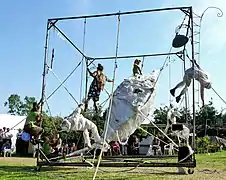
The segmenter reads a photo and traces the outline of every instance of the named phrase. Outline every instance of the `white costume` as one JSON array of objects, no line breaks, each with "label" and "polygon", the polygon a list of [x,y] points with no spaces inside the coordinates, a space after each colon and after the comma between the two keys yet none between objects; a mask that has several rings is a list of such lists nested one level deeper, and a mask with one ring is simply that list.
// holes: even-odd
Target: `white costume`
[{"label": "white costume", "polygon": [[[192,79],[199,81],[201,88],[205,88],[210,89],[211,87],[211,83],[209,79],[209,75],[202,69],[200,67],[194,66],[194,68],[192,67],[186,70],[185,73],[184,78],[183,76],[183,81],[177,84],[174,90],[176,90],[176,89],[184,86],[184,87],[179,96],[180,96],[184,95],[191,83]],[[174,93],[175,92],[171,93],[174,97]]]},{"label": "white costume", "polygon": [[[165,129],[165,131],[166,135],[169,128],[170,126],[171,128],[173,124],[176,124],[176,117],[180,117],[182,115],[177,111],[172,111],[174,110],[170,107],[167,113],[167,125]],[[179,131],[180,130],[173,131],[173,135],[177,136],[179,144],[180,147],[180,142],[181,142],[180,138],[185,139],[188,146],[189,144],[189,137],[190,131],[184,124],[183,126],[183,130]]]},{"label": "white costume", "polygon": [[89,131],[87,130],[90,130],[94,139],[94,140],[96,143],[100,143],[101,141],[100,135],[99,135],[97,127],[93,122],[84,117],[81,113],[81,112],[84,107],[83,103],[82,105],[81,103],[76,110],[68,117],[67,117],[64,119],[61,128],[62,126],[62,130],[69,132],[70,131],[83,131],[83,135],[85,142],[85,144],[89,147],[91,147],[90,139],[89,135]]},{"label": "white costume", "polygon": [[190,84],[192,79],[194,79],[200,82],[201,85],[208,89],[209,89],[207,84],[210,84],[209,75],[202,69],[195,66],[193,67],[195,68],[192,67],[188,69],[185,71],[184,80],[189,87]]}]

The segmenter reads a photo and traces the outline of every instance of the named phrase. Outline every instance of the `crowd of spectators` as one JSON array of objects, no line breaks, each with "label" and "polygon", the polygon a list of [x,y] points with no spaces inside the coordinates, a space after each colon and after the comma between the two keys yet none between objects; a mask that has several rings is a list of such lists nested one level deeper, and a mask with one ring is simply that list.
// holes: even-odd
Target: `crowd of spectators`
[{"label": "crowd of spectators", "polygon": [[8,155],[11,156],[11,155],[14,151],[15,147],[12,146],[12,137],[13,137],[12,133],[11,133],[9,128],[4,127],[1,129],[0,127],[0,155],[4,156],[4,157]]}]

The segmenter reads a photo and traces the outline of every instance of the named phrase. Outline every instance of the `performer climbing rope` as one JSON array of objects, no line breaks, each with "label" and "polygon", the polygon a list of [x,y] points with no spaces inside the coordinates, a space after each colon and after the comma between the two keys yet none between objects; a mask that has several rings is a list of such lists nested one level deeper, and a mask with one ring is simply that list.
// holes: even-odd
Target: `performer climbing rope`
[{"label": "performer climbing rope", "polygon": [[139,65],[141,61],[141,60],[136,59],[134,62],[133,67],[133,76],[140,75],[142,75],[141,68],[140,69]]},{"label": "performer climbing rope", "polygon": [[95,111],[98,113],[98,111],[97,102],[99,101],[99,97],[101,92],[104,88],[106,81],[109,82],[113,82],[113,80],[108,79],[106,75],[104,74],[103,69],[104,69],[102,65],[100,64],[98,64],[97,70],[95,72],[91,72],[87,67],[87,70],[92,77],[94,78],[91,84],[89,89],[87,101],[86,99],[85,103],[85,107],[84,111],[86,111],[88,107],[88,104],[91,98],[93,100],[94,104]]},{"label": "performer climbing rope", "polygon": [[34,101],[31,111],[28,115],[26,119],[26,121],[24,127],[24,132],[25,132],[29,134],[31,135],[29,136],[33,136],[33,138],[31,142],[34,144],[36,144],[39,138],[44,131],[43,128],[39,127],[40,121],[41,123],[41,118],[40,105],[35,102]]},{"label": "performer climbing rope", "polygon": [[184,78],[183,76],[183,81],[177,84],[174,88],[170,90],[171,95],[174,96],[175,96],[175,93],[176,89],[184,86],[183,90],[181,92],[176,98],[176,99],[177,104],[180,100],[182,95],[184,95],[191,83],[191,80],[194,79],[198,81],[199,81],[200,85],[200,95],[202,100],[202,104],[204,107],[204,88],[209,89],[211,88],[211,83],[207,74],[197,63],[194,59],[195,64],[194,68],[192,67],[186,70],[185,73]]}]

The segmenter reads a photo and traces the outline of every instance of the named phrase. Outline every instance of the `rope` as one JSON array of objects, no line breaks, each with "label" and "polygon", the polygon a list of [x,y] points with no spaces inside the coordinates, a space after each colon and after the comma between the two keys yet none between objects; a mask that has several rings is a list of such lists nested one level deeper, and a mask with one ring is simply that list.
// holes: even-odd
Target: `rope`
[{"label": "rope", "polygon": [[[117,32],[116,45],[116,49],[115,64],[113,74],[113,81],[115,81],[116,74],[117,64],[118,50],[119,42],[120,26],[120,13],[118,16],[118,28]],[[111,92],[112,91],[109,104],[109,111],[105,130],[103,142],[105,143],[107,135],[107,132],[109,124],[111,111],[113,100],[113,96],[114,86],[115,82],[113,82],[112,88]],[[98,161],[95,173],[94,172],[93,180],[95,180],[98,170],[100,164],[101,158],[99,158]],[[101,149],[100,156],[98,157],[102,157],[103,150],[104,146]]]},{"label": "rope", "polygon": [[[50,116],[51,118],[52,116],[52,115],[49,104],[48,104],[46,96],[44,94],[44,100],[46,103]],[[52,119],[52,123],[56,131],[58,131],[56,126],[53,120]]]},{"label": "rope", "polygon": [[[169,90],[171,87],[171,64],[169,64]],[[171,105],[172,99],[171,94],[169,92],[169,102]],[[170,61],[171,61],[171,60],[170,59]]]},{"label": "rope", "polygon": [[100,104],[101,107],[105,106],[105,105],[110,98],[110,95],[107,99]]},{"label": "rope", "polygon": [[141,72],[143,69],[144,65],[145,57],[143,56],[141,67]]},{"label": "rope", "polygon": [[[80,92],[80,102],[82,102],[82,97],[83,87],[82,89],[83,85],[83,75],[84,71],[83,73],[84,70],[84,66],[83,68],[84,64],[83,65],[84,61],[84,56],[82,56],[82,62],[81,77]],[[83,39],[83,43],[82,50],[84,54],[85,49],[85,45],[86,31],[86,17],[84,20],[84,26]]]},{"label": "rope", "polygon": [[77,104],[78,106],[79,103],[78,102],[74,97],[69,91],[66,87],[67,86],[64,86],[62,82],[59,78],[50,67],[47,66],[48,68],[59,81],[62,85],[64,88],[72,98]]},{"label": "rope", "polygon": [[138,111],[145,119],[149,120],[152,124],[154,126],[166,137],[177,147],[179,146],[170,138],[168,138],[170,137],[166,134],[159,128],[158,127],[155,123],[152,122],[152,120],[151,120],[147,117],[140,111]]},{"label": "rope", "polygon": [[[188,117],[187,113],[189,105],[189,96],[187,95],[189,95],[187,91],[186,91],[184,96],[185,104],[185,115],[184,113],[185,116],[186,126],[188,126],[188,118],[187,115]],[[184,61],[182,63],[183,69],[182,67],[183,71],[182,69],[182,74],[185,74],[186,68],[185,57],[186,59],[185,50],[185,45],[184,48],[183,57]]]},{"label": "rope", "polygon": [[[163,143],[167,145],[170,143],[167,143],[156,136],[147,131],[141,127],[137,127],[140,129],[145,132],[151,136],[152,136],[159,140]],[[178,149],[174,148],[174,149],[178,151]]]},{"label": "rope", "polygon": [[226,101],[218,94],[214,88],[212,88],[212,89],[219,98],[226,104]]}]

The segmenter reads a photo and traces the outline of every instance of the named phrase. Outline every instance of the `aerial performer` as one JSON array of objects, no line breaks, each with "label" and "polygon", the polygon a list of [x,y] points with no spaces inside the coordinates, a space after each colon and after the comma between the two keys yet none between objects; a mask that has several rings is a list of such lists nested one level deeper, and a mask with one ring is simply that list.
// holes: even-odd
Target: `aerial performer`
[{"label": "aerial performer", "polygon": [[133,72],[133,76],[140,75],[142,75],[141,69],[139,65],[141,61],[141,60],[136,59],[134,62],[133,66],[133,70],[132,70]]},{"label": "aerial performer", "polygon": [[95,143],[97,143],[101,144],[101,138],[98,132],[97,126],[91,121],[83,116],[81,113],[84,109],[84,104],[79,104],[78,106],[72,114],[64,119],[61,126],[62,130],[65,131],[69,132],[70,131],[82,131],[83,133],[83,137],[85,142],[85,146],[91,148],[91,145],[89,133],[90,130]]},{"label": "aerial performer", "polygon": [[85,103],[85,107],[84,111],[86,111],[88,107],[88,104],[91,98],[93,100],[94,104],[95,111],[98,113],[98,110],[97,103],[99,100],[100,94],[101,92],[104,88],[106,82],[113,82],[113,80],[108,79],[106,75],[105,75],[103,71],[104,69],[102,65],[100,64],[99,63],[96,71],[92,72],[87,68],[88,71],[90,75],[94,78],[91,84],[89,89],[87,101],[86,99]]},{"label": "aerial performer", "polygon": [[194,59],[195,66],[190,68],[186,70],[183,79],[183,81],[177,84],[174,88],[170,90],[171,95],[174,96],[175,96],[175,93],[176,89],[184,86],[183,90],[181,92],[176,98],[176,100],[177,104],[180,100],[182,95],[184,95],[191,83],[192,78],[193,79],[197,80],[200,84],[200,94],[202,102],[203,107],[204,105],[204,88],[209,89],[212,87],[208,76],[206,72],[202,69],[200,67]]},{"label": "aerial performer", "polygon": [[33,106],[31,110],[26,118],[25,124],[24,127],[24,132],[28,133],[32,138],[32,143],[35,144],[36,144],[39,139],[41,135],[44,131],[43,128],[39,127],[41,120],[41,118],[40,105],[35,102],[34,101]]}]

